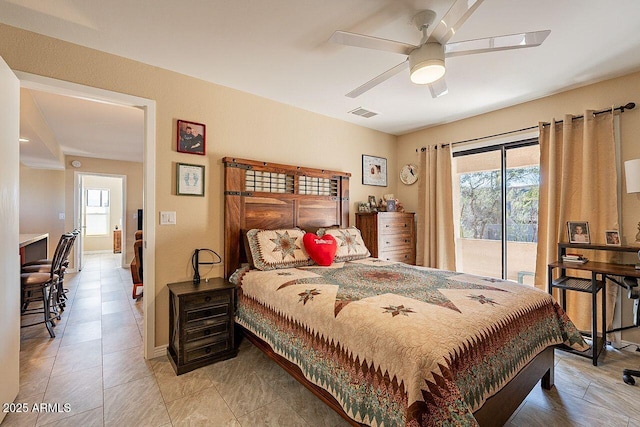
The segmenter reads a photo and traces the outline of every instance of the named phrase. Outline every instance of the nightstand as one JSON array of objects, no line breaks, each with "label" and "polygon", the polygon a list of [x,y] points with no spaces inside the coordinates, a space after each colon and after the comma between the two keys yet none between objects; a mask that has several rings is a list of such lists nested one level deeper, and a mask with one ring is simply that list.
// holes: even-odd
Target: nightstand
[{"label": "nightstand", "polygon": [[237,353],[234,340],[235,285],[222,278],[213,278],[195,285],[191,281],[169,284],[169,293],[170,337],[168,351],[170,361],[177,375],[182,374],[217,361],[235,357]]}]

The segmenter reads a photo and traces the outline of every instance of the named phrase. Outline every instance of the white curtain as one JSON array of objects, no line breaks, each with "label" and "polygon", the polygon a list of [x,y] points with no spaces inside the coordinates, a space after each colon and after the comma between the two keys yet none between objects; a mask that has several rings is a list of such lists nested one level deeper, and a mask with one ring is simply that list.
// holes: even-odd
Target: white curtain
[{"label": "white curtain", "polygon": [[437,146],[429,146],[420,153],[418,213],[417,224],[417,249],[416,253],[418,265],[454,271],[456,270],[453,216],[452,181],[452,158],[450,146]]},{"label": "white curtain", "polygon": [[[549,125],[540,124],[540,183],[539,226],[535,282],[537,287],[548,290],[547,275],[547,265],[557,259],[557,242],[568,242],[567,221],[585,221],[589,223],[590,241],[594,244],[605,244],[605,230],[618,230],[618,199],[613,114],[603,114],[594,116],[592,111],[586,111],[583,119],[575,119],[568,114],[560,124],[554,121]],[[568,291],[567,296],[567,313],[580,329],[590,330],[591,312],[591,294]],[[618,287],[614,284],[607,284],[607,325],[612,323]],[[591,260],[610,261],[611,254],[603,251],[595,252],[580,250]],[[581,272],[568,270],[572,276],[581,277]]]}]

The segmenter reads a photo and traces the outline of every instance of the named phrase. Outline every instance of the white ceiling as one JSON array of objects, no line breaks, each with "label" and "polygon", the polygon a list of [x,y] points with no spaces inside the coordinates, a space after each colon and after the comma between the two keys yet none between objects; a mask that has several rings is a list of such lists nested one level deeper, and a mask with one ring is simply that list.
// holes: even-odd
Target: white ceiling
[{"label": "white ceiling", "polygon": [[[21,97],[30,95],[37,107],[35,111],[21,112],[20,137],[30,140],[20,144],[20,158],[22,163],[30,167],[58,169],[65,168],[50,147],[52,143],[58,146],[65,155],[88,157],[139,162],[143,162],[144,120],[144,112],[140,109],[34,90],[23,89]],[[38,122],[45,122],[49,132],[44,132]]]},{"label": "white ceiling", "polygon": [[[331,44],[327,39],[338,29],[416,44],[420,41],[420,34],[410,22],[417,9],[432,9],[441,17],[452,4],[453,0],[182,0],[131,1],[127,0],[57,0],[0,0],[0,22],[133,59],[388,133],[399,134],[509,106],[594,82],[640,70],[640,30],[640,0],[485,0],[450,41],[457,41],[535,30],[552,30],[541,47],[448,58],[446,77],[450,93],[438,99],[431,99],[426,88],[409,83],[408,71],[399,74],[356,99],[345,98],[346,93],[404,60],[403,55]],[[359,106],[380,114],[369,119],[347,114]]]}]

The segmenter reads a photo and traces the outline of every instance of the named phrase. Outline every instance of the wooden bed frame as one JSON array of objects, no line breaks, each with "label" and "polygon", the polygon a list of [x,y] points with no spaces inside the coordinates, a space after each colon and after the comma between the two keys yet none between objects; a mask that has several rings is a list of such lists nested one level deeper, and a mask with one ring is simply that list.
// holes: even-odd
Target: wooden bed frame
[{"label": "wooden bed frame", "polygon": [[[297,227],[308,230],[332,226],[348,227],[349,223],[349,173],[225,157],[222,161],[225,166],[225,249],[224,253],[225,277],[229,277],[247,259],[244,248],[243,233],[253,228],[264,229],[290,228]],[[481,426],[502,426],[540,380],[543,388],[552,389],[554,382],[554,347],[548,347],[529,363],[501,390],[487,401],[474,415]],[[355,427],[361,425],[350,418],[331,394],[306,379],[299,367],[273,351],[269,344],[243,328],[239,327],[246,338]]]}]

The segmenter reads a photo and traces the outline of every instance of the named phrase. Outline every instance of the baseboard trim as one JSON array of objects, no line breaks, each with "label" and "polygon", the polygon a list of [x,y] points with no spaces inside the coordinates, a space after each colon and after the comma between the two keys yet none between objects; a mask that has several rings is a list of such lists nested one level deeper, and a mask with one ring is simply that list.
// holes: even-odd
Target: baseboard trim
[{"label": "baseboard trim", "polygon": [[167,353],[167,351],[168,345],[164,345],[162,346],[156,347],[154,348],[153,357],[154,358],[165,356]]}]

